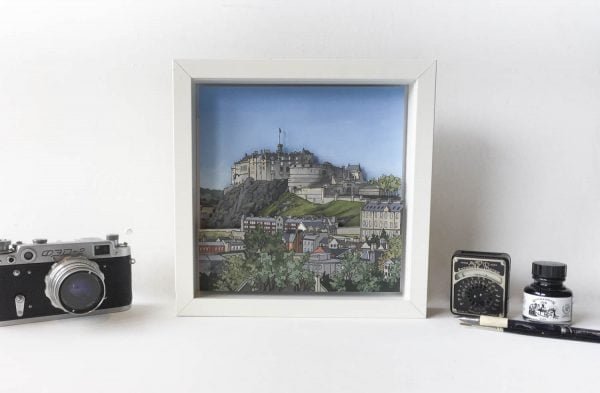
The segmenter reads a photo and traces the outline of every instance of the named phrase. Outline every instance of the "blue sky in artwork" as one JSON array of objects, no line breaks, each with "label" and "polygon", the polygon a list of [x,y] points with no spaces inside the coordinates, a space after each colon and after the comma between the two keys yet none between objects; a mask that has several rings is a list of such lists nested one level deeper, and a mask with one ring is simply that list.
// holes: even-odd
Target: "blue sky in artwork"
[{"label": "blue sky in artwork", "polygon": [[278,139],[278,129],[282,128],[282,142],[286,151],[308,149],[318,157],[320,162],[328,161],[337,166],[360,163],[369,179],[384,174],[402,176],[404,162],[406,86],[285,86],[197,85],[197,111],[199,132],[199,164],[200,186],[206,188],[221,189],[230,184],[230,170],[232,163],[242,158],[244,154],[263,149],[276,150]]}]

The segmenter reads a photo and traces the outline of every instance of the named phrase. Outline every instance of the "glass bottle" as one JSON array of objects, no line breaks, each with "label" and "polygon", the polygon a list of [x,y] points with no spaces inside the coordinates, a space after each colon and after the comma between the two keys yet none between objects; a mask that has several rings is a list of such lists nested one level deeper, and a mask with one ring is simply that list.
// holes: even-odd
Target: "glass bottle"
[{"label": "glass bottle", "polygon": [[534,282],[524,288],[523,314],[523,318],[527,320],[546,323],[570,325],[572,319],[572,291],[564,286],[564,282],[566,278],[567,265],[559,262],[540,261],[532,262],[532,274]]}]

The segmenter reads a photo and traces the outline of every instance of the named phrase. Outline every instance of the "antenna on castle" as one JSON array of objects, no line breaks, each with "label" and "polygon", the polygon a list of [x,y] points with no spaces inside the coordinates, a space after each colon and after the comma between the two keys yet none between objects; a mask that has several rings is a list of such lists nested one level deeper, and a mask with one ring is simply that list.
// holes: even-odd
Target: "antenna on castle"
[{"label": "antenna on castle", "polygon": [[277,148],[277,152],[281,154],[283,153],[283,144],[281,142],[281,135],[282,131],[280,127],[279,129],[278,142]]}]

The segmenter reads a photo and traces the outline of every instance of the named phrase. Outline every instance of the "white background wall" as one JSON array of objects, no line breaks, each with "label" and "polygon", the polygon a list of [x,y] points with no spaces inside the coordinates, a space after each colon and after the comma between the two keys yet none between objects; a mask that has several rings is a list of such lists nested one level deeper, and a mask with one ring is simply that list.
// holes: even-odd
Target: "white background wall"
[{"label": "white background wall", "polygon": [[[168,302],[173,295],[172,84],[172,58],[417,58],[438,60],[430,271],[430,305],[435,308],[447,308],[449,258],[456,248],[505,251],[513,257],[512,297],[517,299],[529,278],[531,260],[548,258],[569,263],[568,284],[576,294],[575,312],[600,301],[600,118],[600,3],[593,1],[305,1],[101,1],[0,1],[0,164],[2,169],[0,236],[25,240],[38,236],[64,240],[132,229],[129,237],[136,259],[135,286],[138,296]],[[399,356],[385,358],[372,377],[383,384],[397,377]],[[285,390],[285,380],[269,374],[241,386],[254,391],[268,381]],[[416,368],[406,387],[418,391],[420,370]],[[303,373],[303,382],[287,391],[310,387],[310,373]],[[318,359],[325,359],[335,349],[316,347]],[[247,356],[258,353],[239,341],[236,348]],[[346,390],[366,385],[360,380],[346,386]],[[11,331],[17,341],[25,329]],[[273,368],[279,361],[266,356]],[[260,331],[262,322],[249,322]],[[336,322],[340,330],[353,329]]]}]

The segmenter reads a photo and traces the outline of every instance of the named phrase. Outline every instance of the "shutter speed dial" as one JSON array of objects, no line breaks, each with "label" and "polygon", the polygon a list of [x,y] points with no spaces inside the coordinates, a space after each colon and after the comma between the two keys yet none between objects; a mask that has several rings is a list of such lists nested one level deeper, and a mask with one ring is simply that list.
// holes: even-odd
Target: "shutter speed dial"
[{"label": "shutter speed dial", "polygon": [[502,287],[486,278],[474,276],[466,278],[458,282],[455,286],[456,303],[461,309],[473,314],[494,313],[502,311],[503,291]]}]

